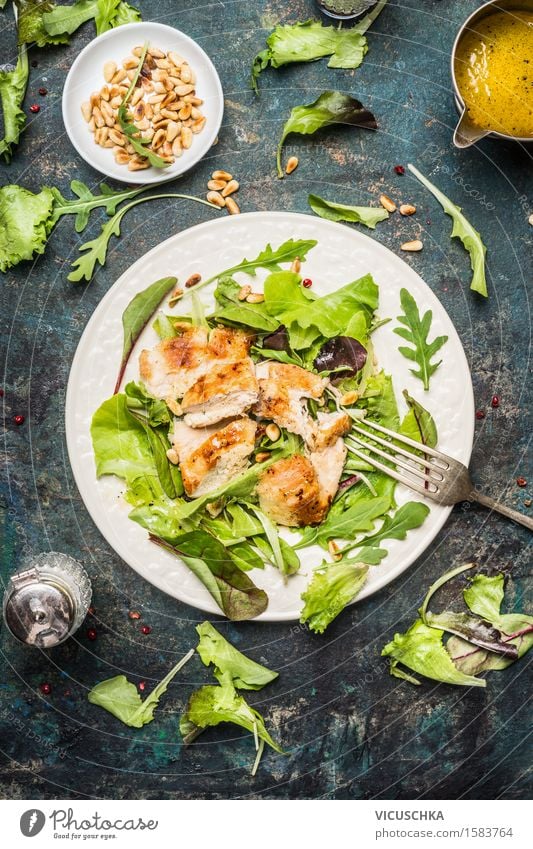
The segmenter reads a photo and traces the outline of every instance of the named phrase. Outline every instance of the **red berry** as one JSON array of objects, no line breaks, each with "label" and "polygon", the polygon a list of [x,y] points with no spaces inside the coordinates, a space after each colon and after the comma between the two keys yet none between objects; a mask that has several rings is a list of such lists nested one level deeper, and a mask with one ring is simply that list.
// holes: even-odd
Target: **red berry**
[{"label": "red berry", "polygon": [[527,485],[527,481],[526,479],[522,477],[518,477],[516,480],[517,485],[520,487],[524,487]]},{"label": "red berry", "polygon": [[142,634],[147,635],[151,633],[152,629],[149,625],[143,625],[140,630]]},{"label": "red berry", "polygon": [[146,684],[144,681],[141,681],[138,686],[139,686],[139,690],[142,692],[145,690]]},{"label": "red berry", "polygon": [[405,174],[405,170],[404,166],[400,165],[396,165],[395,167],[394,165],[394,169],[397,175],[403,175]]},{"label": "red berry", "polygon": [[50,684],[48,682],[44,682],[39,685],[40,692],[41,691],[44,695],[48,695],[50,694],[52,689]]},{"label": "red berry", "polygon": [[309,278],[305,278],[304,280],[303,278],[302,284],[304,288],[310,288],[312,285],[312,280]]},{"label": "red berry", "polygon": [[491,401],[491,406],[494,408],[498,408],[500,404],[500,399],[498,395],[493,395]]},{"label": "red berry", "polygon": [[38,90],[39,95],[44,96],[45,96],[49,93],[48,92],[47,88],[43,87],[40,87]]},{"label": "red berry", "polygon": [[97,638],[97,632],[95,628],[88,628],[86,632],[87,638],[91,641],[95,641]]},{"label": "red berry", "polygon": [[4,397],[4,389],[0,388],[0,397]]},{"label": "red berry", "polygon": [[480,420],[484,419],[485,417],[485,413],[483,410],[480,410],[476,411],[476,418]]},{"label": "red berry", "polygon": [[14,424],[18,426],[22,425],[24,423],[25,419],[24,415],[14,415],[13,420]]},{"label": "red berry", "polygon": [[96,609],[95,607],[91,605],[88,609],[88,613],[89,615],[94,616],[96,613]]},{"label": "red berry", "polygon": [[128,617],[133,620],[137,620],[141,618],[141,615],[139,611],[134,610],[130,610],[128,613]]},{"label": "red berry", "polygon": [[29,108],[31,113],[36,114],[40,112],[40,108],[42,108],[37,104],[31,104]]}]

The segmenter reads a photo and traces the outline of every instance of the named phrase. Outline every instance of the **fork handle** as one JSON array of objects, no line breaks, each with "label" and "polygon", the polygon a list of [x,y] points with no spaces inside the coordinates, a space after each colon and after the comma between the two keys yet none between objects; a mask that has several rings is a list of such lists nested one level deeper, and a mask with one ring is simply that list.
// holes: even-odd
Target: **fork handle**
[{"label": "fork handle", "polygon": [[478,490],[474,490],[470,493],[469,500],[473,500],[492,510],[497,512],[533,531],[533,519],[497,501],[492,498],[477,491]]}]

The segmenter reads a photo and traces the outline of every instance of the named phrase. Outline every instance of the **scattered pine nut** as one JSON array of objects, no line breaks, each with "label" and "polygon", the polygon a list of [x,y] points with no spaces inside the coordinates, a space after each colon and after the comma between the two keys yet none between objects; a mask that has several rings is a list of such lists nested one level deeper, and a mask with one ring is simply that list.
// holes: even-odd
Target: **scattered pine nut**
[{"label": "scattered pine nut", "polygon": [[220,191],[226,187],[227,183],[223,180],[209,180],[207,184],[208,189],[215,191]]},{"label": "scattered pine nut", "polygon": [[267,425],[265,429],[265,433],[267,437],[271,442],[275,442],[279,439],[281,432],[279,427],[274,423],[270,423],[272,424]]},{"label": "scattered pine nut", "polygon": [[167,450],[166,455],[169,461],[174,465],[178,465],[179,463],[179,458],[177,453],[175,449],[171,448]]},{"label": "scattered pine nut", "polygon": [[342,554],[339,553],[339,548],[337,544],[333,539],[328,542],[328,550],[330,554],[334,560],[338,560],[342,559]]},{"label": "scattered pine nut", "polygon": [[384,194],[380,194],[379,201],[383,208],[387,210],[390,214],[391,213],[395,212],[397,208],[395,203],[391,198]]},{"label": "scattered pine nut", "polygon": [[248,284],[244,284],[239,291],[238,296],[237,296],[239,301],[245,301],[247,297],[251,292],[251,286]]},{"label": "scattered pine nut", "polygon": [[285,170],[287,175],[291,174],[297,167],[299,163],[299,159],[295,156],[291,156],[287,162]]},{"label": "scattered pine nut", "polygon": [[260,293],[255,293],[253,292],[246,296],[246,302],[251,303],[260,303],[264,302],[265,299],[264,294]]},{"label": "scattered pine nut", "polygon": [[359,395],[357,391],[352,390],[344,394],[340,399],[340,404],[343,406],[349,406],[357,402]]},{"label": "scattered pine nut", "polygon": [[233,179],[228,182],[224,188],[222,189],[221,193],[223,197],[227,197],[235,192],[239,189],[239,184],[237,180]]},{"label": "scattered pine nut", "polygon": [[412,215],[416,213],[416,206],[409,204],[401,204],[399,208],[400,214],[404,216],[408,216]]},{"label": "scattered pine nut", "polygon": [[201,280],[201,276],[199,273],[195,273],[189,277],[185,283],[185,288],[190,288],[198,284]]},{"label": "scattered pine nut", "polygon": [[264,462],[269,459],[271,455],[270,452],[266,451],[260,451],[262,452],[258,452],[255,456],[256,463],[260,463]]},{"label": "scattered pine nut", "polygon": [[423,242],[418,239],[403,243],[401,246],[401,250],[411,252],[417,252],[422,250],[423,246]]},{"label": "scattered pine nut", "polygon": [[232,215],[236,214],[240,214],[240,209],[238,205],[235,200],[231,197],[224,198],[227,211]]},{"label": "scattered pine nut", "polygon": [[301,268],[301,262],[299,257],[296,257],[293,261],[291,265],[291,269],[290,270],[295,273],[299,273]]},{"label": "scattered pine nut", "polygon": [[211,203],[221,208],[226,207],[226,201],[219,192],[213,191],[209,191],[206,196],[206,199]]},{"label": "scattered pine nut", "polygon": [[222,170],[218,170],[212,173],[212,180],[223,180],[227,182],[233,179],[233,175],[228,172]]},{"label": "scattered pine nut", "polygon": [[104,64],[103,72],[105,81],[110,83],[117,70],[117,64],[113,61],[109,61]]}]

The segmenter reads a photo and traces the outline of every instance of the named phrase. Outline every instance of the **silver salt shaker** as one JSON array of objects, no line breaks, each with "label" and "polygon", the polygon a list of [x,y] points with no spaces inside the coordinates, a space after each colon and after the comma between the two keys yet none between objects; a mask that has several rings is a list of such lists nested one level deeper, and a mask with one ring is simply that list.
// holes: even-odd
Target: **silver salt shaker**
[{"label": "silver salt shaker", "polygon": [[50,648],[63,642],[79,628],[85,617],[91,601],[92,591],[90,580],[85,570],[77,560],[63,553],[50,552],[39,555],[27,561],[19,572],[11,576],[4,595],[3,612],[5,623],[12,634],[23,643],[40,648]]}]

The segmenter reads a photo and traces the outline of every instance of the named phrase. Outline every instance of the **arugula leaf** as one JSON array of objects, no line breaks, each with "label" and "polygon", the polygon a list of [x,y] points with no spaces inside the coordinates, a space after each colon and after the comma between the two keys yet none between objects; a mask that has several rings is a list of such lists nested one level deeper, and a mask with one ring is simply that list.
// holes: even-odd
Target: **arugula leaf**
[{"label": "arugula leaf", "polygon": [[118,205],[123,201],[130,199],[151,187],[143,187],[139,189],[130,189],[118,191],[112,189],[104,183],[99,185],[100,194],[94,194],[87,185],[78,180],[72,180],[70,184],[71,191],[78,199],[65,199],[56,187],[51,188],[54,198],[54,207],[51,221],[53,227],[63,215],[75,214],[75,229],[78,233],[83,231],[88,224],[91,212],[97,208],[104,207],[106,212],[110,216],[115,213]]},{"label": "arugula leaf", "polygon": [[20,45],[18,51],[17,65],[11,70],[0,70],[0,101],[2,109],[3,129],[4,136],[0,140],[0,154],[6,163],[10,163],[14,148],[18,143],[21,135],[26,125],[26,115],[22,109],[22,105],[29,79],[29,66],[26,45]]},{"label": "arugula leaf", "polygon": [[199,529],[178,537],[174,545],[150,533],[150,539],[168,551],[180,557],[205,586],[227,618],[233,621],[241,621],[253,618],[263,613],[268,604],[268,597],[264,591],[257,588],[247,575],[236,566],[224,545],[207,531]]},{"label": "arugula leaf", "polygon": [[235,325],[245,325],[246,327],[270,333],[276,330],[280,322],[266,313],[265,303],[249,303],[239,300],[238,296],[242,287],[230,277],[221,277],[214,294],[217,303],[215,311],[215,318],[219,321],[228,322]]},{"label": "arugula leaf", "polygon": [[54,196],[50,189],[45,188],[38,194],[34,194],[16,185],[8,185],[0,187],[0,271],[5,272],[23,260],[29,260],[36,254],[43,254],[51,227],[50,222],[54,201]]},{"label": "arugula leaf", "polygon": [[405,634],[396,633],[393,640],[383,648],[381,655],[390,658],[390,672],[392,676],[407,678],[411,683],[420,684],[417,679],[402,672],[400,664],[417,673],[433,680],[445,683],[466,686],[486,687],[486,681],[463,673],[455,666],[442,641],[444,631],[425,625],[421,619],[417,619]]},{"label": "arugula leaf", "polygon": [[112,28],[128,23],[136,22],[141,20],[140,11],[123,0],[77,0],[71,6],[50,4],[50,10],[45,10],[42,16],[42,24],[45,32],[50,36],[60,36],[64,34],[73,34],[82,24],[94,18],[97,36]]},{"label": "arugula leaf", "polygon": [[52,36],[46,31],[43,21],[43,14],[50,11],[54,8],[54,4],[48,0],[15,0],[15,5],[18,11],[18,45],[36,43],[40,48],[49,44],[55,45],[68,43],[68,34],[63,34]]},{"label": "arugula leaf", "polygon": [[438,441],[437,430],[434,420],[430,413],[415,399],[409,395],[408,390],[403,390],[403,395],[408,405],[409,410],[402,422],[399,429],[399,433],[430,447],[435,447]]},{"label": "arugula leaf", "polygon": [[239,651],[216,630],[211,623],[206,621],[195,627],[200,637],[196,650],[205,666],[214,665],[213,674],[220,683],[224,683],[224,676],[230,675],[233,686],[239,689],[258,690],[278,677],[278,673],[254,661]]},{"label": "arugula leaf", "polygon": [[364,538],[358,545],[364,543],[365,547],[374,547],[380,544],[383,540],[390,539],[405,540],[407,532],[421,526],[427,517],[430,511],[428,506],[420,502],[410,501],[401,506],[392,516],[386,515],[380,529],[375,533]]},{"label": "arugula leaf", "polygon": [[220,212],[218,207],[200,198],[183,194],[173,193],[165,193],[136,199],[127,204],[116,212],[111,219],[102,225],[101,235],[83,244],[78,248],[82,255],[72,265],[73,270],[67,277],[68,281],[78,282],[83,279],[90,281],[94,274],[97,263],[103,266],[105,262],[110,241],[112,236],[120,236],[122,219],[127,212],[135,206],[144,202],[166,198],[176,198],[194,201],[205,205]]},{"label": "arugula leaf", "polygon": [[339,91],[325,91],[311,104],[301,105],[294,107],[283,128],[282,135],[277,147],[277,172],[280,179],[284,177],[281,161],[281,157],[284,141],[291,133],[304,134],[302,135],[313,134],[319,130],[335,124],[342,124],[361,127],[369,129],[377,129],[377,123],[373,114],[368,110],[356,99]]},{"label": "arugula leaf", "polygon": [[144,426],[130,414],[127,404],[127,397],[123,394],[117,394],[103,402],[93,416],[91,426],[91,434],[96,465],[97,478],[108,474],[115,475],[129,482],[142,475],[157,475],[149,442]]},{"label": "arugula leaf", "polygon": [[250,706],[236,690],[230,680],[225,679],[223,684],[219,686],[213,685],[204,686],[193,693],[189,700],[186,711],[180,723],[180,730],[186,742],[188,738],[196,736],[196,730],[218,725],[222,722],[228,722],[241,726],[265,742],[280,754],[284,754],[283,750],[272,738],[266,729],[263,718],[255,709]]},{"label": "arugula leaf", "polygon": [[308,203],[315,214],[325,219],[333,221],[344,221],[354,223],[360,223],[374,230],[377,223],[388,218],[390,214],[383,208],[371,207],[351,206],[332,202],[311,193],[308,197]]},{"label": "arugula leaf", "polygon": [[272,249],[270,243],[252,260],[244,259],[239,263],[214,275],[207,279],[200,282],[194,287],[195,291],[220,279],[231,277],[236,273],[241,272],[254,276],[258,267],[271,271],[281,271],[280,264],[290,262],[298,258],[301,262],[305,261],[307,253],[317,244],[317,240],[294,240],[290,238],[276,249]]},{"label": "arugula leaf", "polygon": [[123,133],[138,155],[147,159],[151,166],[158,168],[163,169],[169,166],[170,162],[165,160],[149,147],[151,140],[143,138],[128,111],[127,107],[132,94],[136,86],[147,52],[148,46],[147,42],[144,46],[134,75],[119,107],[117,113],[118,120]]},{"label": "arugula leaf", "polygon": [[488,298],[485,268],[486,247],[483,242],[480,235],[473,227],[461,211],[460,207],[455,204],[448,198],[432,183],[425,177],[412,165],[408,163],[408,168],[414,175],[434,196],[439,202],[443,209],[453,220],[453,226],[451,238],[459,238],[470,256],[470,261],[473,274],[470,289]]},{"label": "arugula leaf", "polygon": [[372,530],[376,519],[382,516],[390,507],[390,499],[385,496],[357,502],[341,513],[330,512],[324,521],[318,527],[311,529],[312,541],[327,547],[328,541],[335,538],[352,539],[356,533]]},{"label": "arugula leaf", "polygon": [[310,629],[316,633],[323,633],[327,627],[358,594],[366,581],[369,566],[362,563],[347,560],[329,565],[325,569],[316,571],[311,581],[301,597],[305,604],[299,621],[303,624],[307,623]]},{"label": "arugula leaf", "polygon": [[398,348],[401,354],[418,365],[418,369],[410,369],[411,373],[422,381],[426,392],[429,388],[430,378],[441,364],[442,360],[437,363],[431,363],[432,358],[448,340],[448,336],[438,336],[432,342],[427,341],[432,319],[432,311],[428,310],[421,318],[415,299],[406,289],[402,288],[400,294],[401,305],[405,315],[398,316],[398,320],[404,327],[394,327],[394,332],[410,343],[413,347],[402,346]]},{"label": "arugula leaf", "polygon": [[182,667],[194,656],[194,649],[191,649],[173,668],[165,677],[143,701],[140,696],[136,686],[123,675],[116,676],[99,683],[88,693],[88,699],[90,703],[100,706],[128,726],[140,728],[154,720],[154,712],[162,695],[166,692],[169,684]]},{"label": "arugula leaf", "polygon": [[121,382],[130,356],[137,340],[162,300],[177,284],[177,277],[165,277],[153,283],[144,290],[135,295],[122,314],[123,335],[123,348],[119,371],[114,391],[115,395],[119,391]]},{"label": "arugula leaf", "polygon": [[350,69],[359,67],[368,49],[367,40],[363,35],[385,6],[388,0],[380,0],[374,9],[354,26],[348,29],[338,29],[332,26],[327,26],[318,21],[310,20],[292,25],[278,25],[266,40],[267,48],[259,53],[253,61],[252,68],[251,87],[258,93],[257,82],[260,72],[270,65],[275,69],[290,63],[312,61],[331,55],[328,67]]}]

